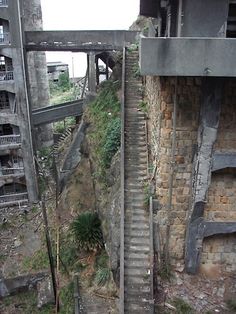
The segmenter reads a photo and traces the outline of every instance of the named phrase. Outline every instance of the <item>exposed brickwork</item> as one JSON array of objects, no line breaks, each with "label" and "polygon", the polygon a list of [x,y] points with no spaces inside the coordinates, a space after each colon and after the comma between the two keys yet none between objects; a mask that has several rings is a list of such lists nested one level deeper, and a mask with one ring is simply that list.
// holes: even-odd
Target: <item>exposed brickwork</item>
[{"label": "exposed brickwork", "polygon": [[[201,78],[178,78],[178,84],[177,95],[178,99],[177,122],[176,163],[173,192],[171,216],[171,230],[170,247],[173,264],[177,258],[180,263],[184,263],[184,254],[185,236],[191,198],[192,174],[194,153],[196,149],[201,99]],[[149,108],[149,136],[150,148],[154,168],[157,167],[156,176],[156,192],[160,207],[156,218],[160,225],[161,236],[164,240],[167,217],[167,209],[171,155],[172,120],[175,78],[146,77],[146,91]],[[225,169],[213,174],[205,211],[206,219],[212,221],[236,221],[236,169]],[[215,150],[226,151],[236,151],[236,81],[231,79],[226,82],[224,100]],[[224,271],[236,270],[236,239],[235,235],[213,237],[204,241],[202,260],[202,264],[217,265]]]}]

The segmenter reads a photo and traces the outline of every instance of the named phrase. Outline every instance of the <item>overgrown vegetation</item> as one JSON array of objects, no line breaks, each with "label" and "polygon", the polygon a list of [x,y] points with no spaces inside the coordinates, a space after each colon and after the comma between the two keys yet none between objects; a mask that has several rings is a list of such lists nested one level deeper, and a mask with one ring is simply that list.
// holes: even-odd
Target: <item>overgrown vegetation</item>
[{"label": "overgrown vegetation", "polygon": [[81,214],[72,222],[71,227],[72,232],[79,247],[87,251],[95,251],[103,247],[103,237],[101,229],[101,223],[97,214],[89,212],[86,212]]},{"label": "overgrown vegetation", "polygon": [[[2,300],[2,305],[6,307],[12,307],[12,311],[6,313],[16,313],[33,314],[31,313],[38,314],[51,314],[55,313],[55,309],[54,305],[46,305],[44,306],[40,309],[37,308],[37,294],[34,290],[26,292],[17,294],[16,296],[10,296]],[[4,313],[2,310],[1,303],[0,304],[0,313]],[[15,303],[17,306],[16,308],[14,305]]]},{"label": "overgrown vegetation", "polygon": [[109,268],[99,268],[96,273],[95,278],[95,283],[99,286],[103,286],[109,281],[111,276],[111,272]]},{"label": "overgrown vegetation", "polygon": [[76,120],[75,117],[68,117],[63,120],[64,121],[59,121],[54,123],[54,129],[55,133],[61,133],[66,132],[64,131],[70,127],[74,126],[76,124]]},{"label": "overgrown vegetation", "polygon": [[35,253],[34,254],[33,256],[28,256],[23,258],[22,265],[23,270],[28,271],[39,271],[43,269],[48,269],[49,267],[48,255],[46,249],[44,250],[41,249]]},{"label": "overgrown vegetation", "polygon": [[143,112],[147,114],[148,110],[148,107],[147,102],[143,101],[142,101],[138,104],[138,108]]},{"label": "overgrown vegetation", "polygon": [[99,286],[104,286],[111,278],[111,271],[109,265],[109,258],[105,250],[102,250],[100,254],[96,257],[96,268],[97,270],[95,276],[95,284]]},{"label": "overgrown vegetation", "polygon": [[236,300],[234,299],[229,299],[229,301],[228,299],[226,303],[228,308],[230,311],[233,311],[233,313],[236,313]]},{"label": "overgrown vegetation", "polygon": [[175,298],[172,303],[175,307],[176,309],[176,313],[179,314],[193,314],[194,312],[193,308],[187,303],[182,299],[178,298]]},{"label": "overgrown vegetation", "polygon": [[60,295],[59,295],[62,306],[60,310],[60,313],[63,314],[73,314],[74,312],[74,286],[73,282],[72,282],[67,285],[60,290]]},{"label": "overgrown vegetation", "polygon": [[121,129],[120,110],[120,103],[117,96],[117,92],[119,87],[118,82],[106,81],[101,84],[101,89],[99,94],[95,101],[89,106],[87,113],[90,120],[93,126],[93,131],[90,132],[89,137],[94,151],[94,155],[98,166],[98,173],[102,178],[106,169],[110,167],[111,162],[112,158],[118,150],[120,146],[120,133]]}]

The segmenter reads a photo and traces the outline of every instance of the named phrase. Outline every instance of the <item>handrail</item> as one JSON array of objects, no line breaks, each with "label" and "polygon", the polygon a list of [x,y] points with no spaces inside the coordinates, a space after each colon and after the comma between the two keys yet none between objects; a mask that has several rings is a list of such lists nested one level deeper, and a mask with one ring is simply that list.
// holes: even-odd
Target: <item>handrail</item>
[{"label": "handrail", "polygon": [[27,200],[28,198],[28,194],[26,193],[20,193],[16,194],[11,194],[1,195],[0,198],[0,203],[6,203],[10,202],[17,201]]},{"label": "handrail", "polygon": [[0,145],[16,144],[20,144],[21,142],[21,138],[20,134],[16,134],[18,135],[10,135],[0,136]]},{"label": "handrail", "polygon": [[73,313],[77,314],[80,314],[81,312],[80,299],[79,288],[78,275],[75,275],[74,280],[74,298],[75,312]]},{"label": "handrail", "polygon": [[0,45],[5,44],[10,44],[10,33],[8,32],[4,32],[6,33],[0,33]]},{"label": "handrail", "polygon": [[14,79],[13,71],[0,71],[0,82],[3,81],[15,80]]},{"label": "handrail", "polygon": [[10,105],[9,101],[0,101],[0,110],[7,109],[11,108],[10,107]]},{"label": "handrail", "polygon": [[121,111],[121,170],[120,168],[121,174],[121,202],[120,225],[120,314],[124,314],[124,214],[125,216],[124,210],[125,212],[124,204],[125,200],[124,199],[125,179],[124,172],[125,160],[124,151],[125,139],[124,135],[125,123],[125,80],[126,70],[125,66],[126,60],[126,49],[124,46],[123,50],[123,54],[122,75],[122,88]]},{"label": "handrail", "polygon": [[150,289],[151,294],[150,307],[150,314],[154,314],[154,308],[155,304],[154,299],[154,241],[153,222],[153,200],[152,195],[149,200],[149,216],[150,234],[150,278],[151,282]]},{"label": "handrail", "polygon": [[0,174],[4,176],[9,175],[18,174],[20,173],[24,173],[24,169],[23,167],[13,168],[1,167],[0,170]]},{"label": "handrail", "polygon": [[8,0],[0,0],[0,7],[7,7],[8,5]]}]

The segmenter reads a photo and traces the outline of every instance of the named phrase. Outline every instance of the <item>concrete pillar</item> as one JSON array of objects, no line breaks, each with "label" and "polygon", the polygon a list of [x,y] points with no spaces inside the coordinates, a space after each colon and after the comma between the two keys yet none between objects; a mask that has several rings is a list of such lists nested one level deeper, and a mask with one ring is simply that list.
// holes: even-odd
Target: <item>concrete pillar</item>
[{"label": "concrete pillar", "polygon": [[97,93],[96,92],[96,67],[95,54],[94,52],[90,52],[88,55],[88,89],[91,94]]},{"label": "concrete pillar", "polygon": [[[49,105],[50,94],[47,73],[46,57],[44,52],[28,52],[27,55],[27,60],[28,74],[30,85],[30,104],[33,109],[44,107]],[[21,6],[23,21],[23,27],[25,31],[42,30],[43,26],[41,4],[41,0],[21,0]],[[47,125],[42,128],[37,128],[35,138],[37,147],[41,147],[43,143],[46,146],[52,144],[53,135],[51,125]]]}]

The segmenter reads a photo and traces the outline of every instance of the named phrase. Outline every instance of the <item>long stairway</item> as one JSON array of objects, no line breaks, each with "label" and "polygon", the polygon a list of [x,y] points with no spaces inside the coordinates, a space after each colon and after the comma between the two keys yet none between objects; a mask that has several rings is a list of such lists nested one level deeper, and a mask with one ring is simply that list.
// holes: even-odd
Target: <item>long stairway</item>
[{"label": "long stairway", "polygon": [[124,313],[132,314],[133,313],[152,313],[152,296],[151,289],[150,240],[149,213],[145,205],[145,200],[144,183],[147,178],[147,149],[146,138],[145,115],[139,108],[142,98],[142,78],[137,74],[138,62],[138,51],[126,52],[125,71],[126,71],[125,78],[124,125],[124,308]]}]

